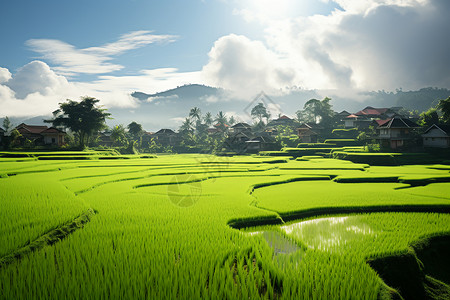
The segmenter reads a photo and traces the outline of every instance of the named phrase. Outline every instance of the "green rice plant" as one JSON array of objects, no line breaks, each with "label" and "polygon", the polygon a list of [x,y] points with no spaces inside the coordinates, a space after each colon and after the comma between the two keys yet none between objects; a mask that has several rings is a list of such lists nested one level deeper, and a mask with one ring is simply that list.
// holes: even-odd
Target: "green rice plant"
[{"label": "green rice plant", "polygon": [[58,181],[50,180],[46,178],[30,175],[23,175],[0,179],[0,202],[2,205],[0,212],[0,257],[6,255],[15,249],[23,246],[56,227],[78,216],[90,207],[81,199],[77,198],[69,191],[62,186]]},{"label": "green rice plant", "polygon": [[[2,207],[0,211],[0,246],[5,248],[1,257],[19,251],[27,244],[58,228],[92,208],[96,213],[84,228],[72,232],[60,241],[23,255],[16,261],[0,268],[0,299],[130,298],[169,299],[376,299],[385,284],[365,260],[404,253],[410,243],[424,236],[441,235],[449,231],[448,214],[426,213],[375,213],[352,216],[339,227],[315,228],[312,223],[296,233],[283,231],[283,222],[299,213],[320,215],[353,210],[368,212],[374,207],[386,209],[412,207],[437,211],[448,206],[450,183],[434,183],[415,187],[399,182],[343,183],[331,181],[388,178],[436,178],[448,175],[448,169],[443,166],[371,166],[344,160],[319,158],[304,160],[291,160],[286,157],[254,156],[230,157],[190,154],[186,155],[163,155],[150,159],[131,156],[127,159],[10,161],[1,163],[0,196]],[[272,234],[252,234],[234,229],[230,225],[279,224]],[[325,244],[316,238],[321,235],[326,239],[333,235],[343,233],[339,243]],[[182,207],[176,200],[184,198],[192,200],[192,205]],[[198,180],[197,190],[193,192],[191,179]]]}]

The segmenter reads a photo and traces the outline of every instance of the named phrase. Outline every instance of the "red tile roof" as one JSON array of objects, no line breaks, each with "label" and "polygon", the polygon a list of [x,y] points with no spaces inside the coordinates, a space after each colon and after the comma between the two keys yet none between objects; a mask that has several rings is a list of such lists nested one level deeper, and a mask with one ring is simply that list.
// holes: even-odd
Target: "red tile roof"
[{"label": "red tile roof", "polygon": [[385,113],[389,109],[387,108],[374,108],[369,106],[362,110],[354,114],[359,116],[364,115],[381,115]]},{"label": "red tile roof", "polygon": [[388,119],[384,120],[373,120],[379,125],[377,126],[381,126],[386,123],[390,121],[392,119]]}]

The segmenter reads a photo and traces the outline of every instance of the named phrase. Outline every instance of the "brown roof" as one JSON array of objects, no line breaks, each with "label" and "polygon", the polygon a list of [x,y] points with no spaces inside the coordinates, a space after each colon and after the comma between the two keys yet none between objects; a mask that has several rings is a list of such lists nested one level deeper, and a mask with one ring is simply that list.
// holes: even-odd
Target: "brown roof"
[{"label": "brown roof", "polygon": [[381,128],[413,128],[418,127],[420,126],[410,120],[405,118],[403,118],[396,116],[378,127]]},{"label": "brown roof", "polygon": [[277,119],[279,120],[283,120],[283,119],[287,120],[291,120],[291,118],[290,118],[285,115],[282,116]]},{"label": "brown roof", "polygon": [[39,134],[49,128],[46,126],[28,125],[23,123],[19,125],[15,128],[20,132],[25,132],[23,131],[34,134]]},{"label": "brown roof", "polygon": [[66,133],[54,127],[49,127],[51,128],[48,128],[42,131],[41,133]]}]

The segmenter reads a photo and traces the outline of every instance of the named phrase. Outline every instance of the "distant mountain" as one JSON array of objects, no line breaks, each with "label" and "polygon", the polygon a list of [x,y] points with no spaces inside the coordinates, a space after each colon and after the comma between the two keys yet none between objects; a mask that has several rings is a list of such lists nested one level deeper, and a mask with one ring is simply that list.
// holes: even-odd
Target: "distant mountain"
[{"label": "distant mountain", "polygon": [[140,92],[135,92],[130,95],[137,99],[142,100],[146,100],[150,98],[167,97],[175,96],[180,96],[180,95],[184,98],[200,98],[206,96],[215,95],[225,92],[221,89],[197,84],[192,84],[188,85],[180,86],[176,88],[154,94],[148,94]]},{"label": "distant mountain", "polygon": [[[138,106],[134,108],[125,108],[113,107],[107,109],[112,115],[113,119],[107,121],[108,126],[121,124],[126,125],[134,121],[142,124],[144,129],[148,131],[156,131],[162,128],[178,129],[181,123],[188,115],[191,108],[199,107],[203,115],[208,111],[214,116],[221,110],[229,116],[233,115],[239,121],[251,122],[250,112],[252,107],[258,103],[259,99],[249,98],[239,98],[222,89],[196,84],[182,86],[159,93],[149,94],[138,91],[131,94],[138,102]],[[417,91],[406,91],[398,90],[394,92],[379,91],[375,92],[357,92],[353,91],[347,92],[335,91],[293,89],[277,95],[267,95],[271,98],[265,103],[273,108],[278,108],[277,112],[272,111],[272,117],[276,118],[279,113],[295,118],[295,113],[303,108],[305,102],[312,98],[323,99],[326,95],[332,98],[331,103],[335,111],[346,110],[350,112],[356,112],[367,106],[380,107],[388,107],[401,106],[411,110],[424,111],[437,104],[439,99],[447,99],[450,95],[450,90],[439,88],[424,88]],[[10,118],[13,124],[17,125],[23,122],[28,124],[37,125],[44,124],[42,119],[49,119],[50,115],[31,118]]]},{"label": "distant mountain", "polygon": [[436,106],[441,99],[445,99],[450,97],[450,90],[443,88],[435,88],[429,87],[427,88],[423,88],[417,91],[406,91],[398,90],[394,93],[395,92],[388,92],[382,91],[366,93],[369,97],[370,101],[377,103],[381,106],[400,106],[412,110],[417,110],[420,112],[428,110],[431,107]]}]

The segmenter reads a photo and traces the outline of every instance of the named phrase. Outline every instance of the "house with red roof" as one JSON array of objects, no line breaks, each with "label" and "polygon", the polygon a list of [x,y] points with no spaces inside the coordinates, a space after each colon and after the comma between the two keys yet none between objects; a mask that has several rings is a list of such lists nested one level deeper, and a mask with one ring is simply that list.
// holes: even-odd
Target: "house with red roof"
[{"label": "house with red roof", "polygon": [[343,119],[344,121],[345,128],[351,128],[355,127],[362,128],[367,128],[371,125],[373,120],[384,120],[389,119],[396,115],[395,109],[387,108],[374,108],[368,105],[367,107],[353,114],[348,115]]},{"label": "house with red roof", "polygon": [[376,139],[380,144],[383,148],[397,149],[405,147],[414,144],[416,138],[415,135],[415,130],[420,127],[419,125],[406,118],[398,116],[394,116],[394,117],[384,122],[382,122],[380,126],[378,126],[377,130],[379,134]]},{"label": "house with red roof", "polygon": [[279,118],[272,120],[267,124],[268,127],[283,126],[293,126],[297,124],[295,123],[299,124],[295,120],[285,115],[281,115]]},{"label": "house with red roof", "polygon": [[65,132],[61,130],[54,127],[41,126],[35,125],[29,125],[22,123],[16,127],[17,131],[22,135],[21,142],[22,143],[27,139],[31,141],[36,145],[61,146],[65,144],[64,138],[66,134]]}]

